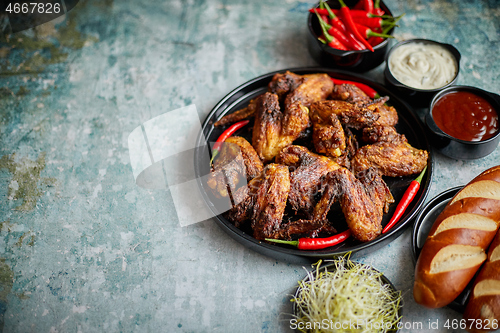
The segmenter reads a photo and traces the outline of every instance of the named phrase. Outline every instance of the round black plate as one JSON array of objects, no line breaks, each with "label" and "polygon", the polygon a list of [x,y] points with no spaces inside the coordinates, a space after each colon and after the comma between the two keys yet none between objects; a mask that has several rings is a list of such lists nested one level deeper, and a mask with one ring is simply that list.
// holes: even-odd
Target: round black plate
[{"label": "round black plate", "polygon": [[[381,273],[379,280],[383,285],[389,285],[390,289],[395,292],[398,291],[391,281],[381,272],[372,267],[369,268],[376,272]],[[337,265],[334,263],[330,263],[326,262],[318,268],[320,272],[324,272],[325,270],[329,272],[333,272],[337,269]],[[309,281],[311,273],[314,278],[317,274],[317,268],[315,267],[313,271],[312,271],[301,281],[305,283]],[[400,305],[398,311],[398,317],[403,319],[403,298],[401,295]],[[300,317],[299,309],[296,302],[293,302],[293,313],[295,317]],[[294,293],[293,299],[297,299],[301,290],[299,286]],[[389,331],[389,332],[394,333],[399,331],[399,328],[396,328]],[[357,262],[350,262],[354,265],[363,265]]]},{"label": "round black plate", "polygon": [[[423,208],[416,218],[413,228],[412,239],[412,248],[414,264],[416,264],[416,262],[427,237],[434,222],[438,216],[444,209],[447,204],[463,186],[459,186],[447,190],[441,193],[428,202]],[[465,310],[466,301],[470,292],[473,279],[469,286],[451,303],[447,306],[461,313]]]},{"label": "round black plate", "polygon": [[[285,69],[260,76],[238,87],[223,98],[208,115],[202,126],[202,131],[197,139],[197,146],[194,159],[196,175],[199,187],[206,203],[213,213],[217,224],[232,237],[249,248],[267,256],[290,262],[302,263],[323,258],[328,258],[351,252],[355,255],[363,255],[374,251],[386,245],[401,235],[411,222],[422,206],[428,193],[433,173],[433,160],[430,145],[427,139],[423,125],[419,118],[415,116],[409,106],[383,86],[361,76],[346,72],[317,67]],[[427,150],[430,154],[427,171],[422,181],[421,188],[401,219],[390,231],[369,242],[362,243],[351,238],[339,245],[322,250],[312,251],[306,251],[284,246],[258,241],[249,234],[237,228],[229,221],[222,216],[208,194],[209,190],[203,179],[210,171],[210,148],[224,130],[225,128],[214,128],[213,123],[225,115],[236,111],[246,106],[250,100],[265,92],[268,84],[276,73],[282,73],[287,70],[299,74],[324,73],[336,78],[357,81],[368,85],[375,89],[381,96],[390,96],[389,104],[395,107],[399,115],[399,122],[396,127],[399,133],[403,133],[411,145],[417,148]],[[400,200],[408,186],[414,177],[400,177],[396,178],[386,177],[384,178],[392,193],[397,204]],[[396,204],[392,204],[389,214],[385,214],[382,224],[386,225],[394,211]]]}]

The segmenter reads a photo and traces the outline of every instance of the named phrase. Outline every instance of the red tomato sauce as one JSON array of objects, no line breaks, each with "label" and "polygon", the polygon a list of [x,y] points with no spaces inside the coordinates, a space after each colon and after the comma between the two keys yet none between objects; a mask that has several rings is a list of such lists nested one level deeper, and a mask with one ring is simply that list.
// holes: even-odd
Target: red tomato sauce
[{"label": "red tomato sauce", "polygon": [[449,135],[461,140],[470,141],[480,141],[488,139],[492,137],[498,132],[499,128],[498,114],[491,104],[487,100],[482,97],[472,93],[463,91],[449,93],[444,95],[435,103],[432,112],[433,118],[440,129]]}]

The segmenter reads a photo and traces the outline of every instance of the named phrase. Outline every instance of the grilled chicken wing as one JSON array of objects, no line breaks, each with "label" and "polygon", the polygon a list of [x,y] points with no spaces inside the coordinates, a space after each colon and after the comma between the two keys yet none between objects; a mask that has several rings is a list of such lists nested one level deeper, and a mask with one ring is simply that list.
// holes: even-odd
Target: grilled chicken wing
[{"label": "grilled chicken wing", "polygon": [[313,133],[312,137],[316,153],[317,152],[335,158],[340,156],[346,151],[346,138],[344,130],[341,123],[336,114],[333,113],[325,115],[319,112],[315,109],[313,104],[311,111],[311,118],[313,129]]},{"label": "grilled chicken wing", "polygon": [[371,167],[377,168],[381,175],[393,177],[406,176],[420,173],[427,164],[428,156],[428,152],[413,147],[406,142],[377,142],[377,143],[360,147],[356,153],[351,162],[352,169],[355,173],[366,170]]},{"label": "grilled chicken wing", "polygon": [[395,126],[398,122],[398,115],[397,111],[393,106],[389,106],[385,104],[389,98],[387,97],[385,98],[381,98],[368,105],[367,108],[373,111],[375,115],[378,115],[378,118],[373,125],[376,126]]},{"label": "grilled chicken wing", "polygon": [[335,85],[332,93],[331,98],[335,100],[340,100],[355,104],[362,103],[360,104],[372,102],[372,100],[369,96],[356,86],[352,84],[343,84],[339,85]]},{"label": "grilled chicken wing", "polygon": [[284,108],[283,112],[280,108],[278,95],[267,92],[256,99],[255,121],[252,138],[252,143],[262,161],[269,161],[275,157],[283,148],[292,144],[309,125],[309,111],[308,107],[314,102],[325,99],[331,92],[333,84],[329,77],[325,74],[314,74],[303,76],[304,82],[292,91],[286,95],[284,102]]},{"label": "grilled chicken wing", "polygon": [[227,115],[222,118],[214,123],[214,126],[222,126],[233,123],[253,117],[255,113],[255,99],[250,101],[248,106],[244,108]]},{"label": "grilled chicken wing", "polygon": [[396,131],[395,127],[391,126],[375,126],[363,128],[362,135],[362,140],[367,143],[386,142],[408,142],[404,134],[401,134]]},{"label": "grilled chicken wing", "polygon": [[315,103],[311,107],[311,114],[317,114],[321,119],[326,119],[333,114],[337,116],[342,124],[344,124],[348,127],[355,129],[360,129],[364,127],[371,126],[380,117],[371,110],[348,102],[337,100],[327,100]]},{"label": "grilled chicken wing", "polygon": [[234,192],[233,199],[235,204],[227,213],[226,215],[238,228],[246,222],[250,220],[253,233],[255,238],[261,240],[265,238],[278,238],[280,234],[281,226],[290,187],[290,177],[288,168],[282,165],[271,163],[266,166],[261,174],[250,181],[247,186],[240,187],[237,191]]},{"label": "grilled chicken wing", "polygon": [[268,92],[272,93],[277,94],[279,99],[282,100],[285,95],[294,90],[301,84],[304,82],[305,78],[300,75],[298,75],[287,70],[284,74],[279,73],[274,75],[271,81],[268,85]]},{"label": "grilled chicken wing", "polygon": [[248,141],[241,137],[235,136],[229,138],[221,145],[220,152],[214,162],[211,174],[208,177],[207,183],[217,197],[228,197],[228,186],[231,191],[235,191],[239,186],[246,185],[246,181],[260,175],[263,169],[263,164],[254,149]]},{"label": "grilled chicken wing", "polygon": [[339,200],[344,215],[348,226],[352,233],[353,237],[361,241],[366,242],[374,239],[381,233],[382,229],[381,223],[384,211],[388,208],[389,203],[394,201],[387,186],[377,172],[373,171],[369,171],[361,175],[358,175],[359,179],[354,176],[350,171],[344,168],[340,168],[330,173],[325,177],[325,186],[322,197],[316,206],[314,212],[315,219],[325,219],[332,203]]},{"label": "grilled chicken wing", "polygon": [[340,165],[330,158],[310,152],[306,147],[293,145],[282,150],[276,159],[276,163],[287,165],[292,170],[290,176],[290,186],[289,203],[294,210],[303,212],[307,215],[310,216],[314,207],[314,195],[320,192],[321,184],[321,178],[329,172],[340,168]]},{"label": "grilled chicken wing", "polygon": [[290,188],[290,176],[288,168],[282,165],[271,163],[265,167],[263,174],[256,179],[255,185],[258,185],[255,192],[254,202],[251,223],[255,239],[261,240],[265,238],[278,238]]},{"label": "grilled chicken wing", "polygon": [[280,109],[278,95],[267,92],[256,99],[256,108],[255,121],[252,136],[252,144],[262,161],[270,161],[279,151],[282,144],[281,141],[281,132],[282,128],[283,114]]}]

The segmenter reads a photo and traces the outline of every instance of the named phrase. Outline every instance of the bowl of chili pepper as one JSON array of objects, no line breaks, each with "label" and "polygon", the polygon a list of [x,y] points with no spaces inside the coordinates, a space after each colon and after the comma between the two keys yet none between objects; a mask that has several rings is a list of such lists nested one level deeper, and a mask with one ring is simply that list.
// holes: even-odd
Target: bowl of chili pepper
[{"label": "bowl of chili pepper", "polygon": [[312,57],[321,65],[325,67],[358,72],[364,72],[372,69],[383,63],[389,47],[389,39],[391,39],[397,22],[404,14],[398,17],[394,17],[388,7],[380,0],[335,0],[331,1],[321,1],[317,6],[310,9],[308,19],[308,50]]}]

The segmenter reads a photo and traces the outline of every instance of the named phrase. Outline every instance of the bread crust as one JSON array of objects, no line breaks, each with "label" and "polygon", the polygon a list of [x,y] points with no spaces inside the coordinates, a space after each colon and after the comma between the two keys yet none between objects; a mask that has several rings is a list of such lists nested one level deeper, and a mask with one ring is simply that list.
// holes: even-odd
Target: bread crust
[{"label": "bread crust", "polygon": [[[499,229],[500,223],[500,201],[488,196],[490,187],[483,189],[479,184],[491,184],[491,181],[497,182],[500,187],[500,166],[496,166],[483,172],[476,177],[451,199],[434,223],[418,258],[415,270],[415,281],[413,290],[414,298],[417,303],[430,308],[436,308],[448,305],[463,291],[476,274],[487,257],[487,251]],[[473,196],[469,197],[469,193],[473,193]],[[500,260],[496,263],[500,266]],[[485,198],[480,196],[484,193]]]},{"label": "bread crust", "polygon": [[[488,259],[475,279],[463,316],[463,317],[469,324],[466,331],[473,333],[486,332],[493,331],[500,326],[500,258],[497,253],[500,249],[500,232],[497,232],[496,236],[490,246],[488,253]],[[487,318],[491,324],[488,330],[478,326],[478,323],[485,323]]]}]

